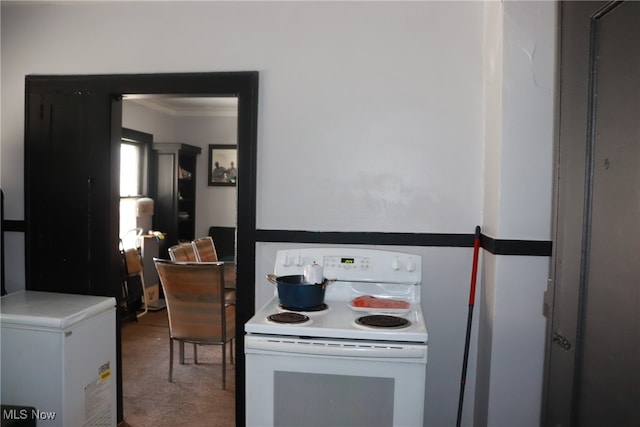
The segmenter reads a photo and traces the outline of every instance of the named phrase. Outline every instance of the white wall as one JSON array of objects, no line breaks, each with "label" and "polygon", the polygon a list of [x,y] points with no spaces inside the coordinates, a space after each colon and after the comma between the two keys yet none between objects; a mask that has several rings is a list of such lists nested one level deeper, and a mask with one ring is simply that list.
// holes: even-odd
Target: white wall
[{"label": "white wall", "polygon": [[[485,10],[485,142],[486,146],[483,232],[495,238],[511,239],[551,240],[551,221],[554,121],[556,4],[552,2],[530,2],[506,1],[487,3]],[[545,319],[543,315],[543,296],[547,285],[549,259],[542,257],[506,256],[486,255],[484,259],[484,270],[481,295],[478,301],[479,322],[475,425],[506,426],[539,425],[544,355]]]},{"label": "white wall", "polygon": [[[24,75],[33,74],[141,73],[259,70],[260,83],[257,222],[259,228],[317,230],[439,232],[469,232],[481,220],[483,139],[482,134],[482,42],[483,3],[479,2],[329,2],[222,2],[98,3],[68,2],[54,5],[2,2],[2,142],[13,155],[3,160],[3,185],[6,189],[7,219],[23,219],[22,149]],[[292,202],[315,209],[282,210]],[[12,271],[10,280],[20,280]]]},{"label": "white wall", "polygon": [[[296,3],[291,12],[273,15],[273,29],[261,37],[278,48],[277,62],[289,72],[266,70],[261,76],[264,86],[260,142],[257,216],[259,228],[335,231],[468,232],[480,221],[482,185],[482,2],[348,3],[317,7]],[[281,209],[294,203],[298,206],[313,206],[313,210]],[[275,104],[269,103],[272,97],[279,98]]]},{"label": "white wall", "polygon": [[[549,51],[554,34],[555,5],[551,2],[510,2],[494,11],[494,22],[513,21],[516,25],[503,24],[503,34],[493,36],[499,47],[502,77],[495,76],[493,91],[485,83],[486,65],[493,54],[485,44],[485,9],[495,2],[176,2],[21,4],[2,1],[1,32],[2,147],[1,174],[8,219],[23,220],[23,180],[24,78],[26,74],[95,74],[258,70],[260,74],[258,133],[257,228],[329,231],[360,231],[472,233],[478,223],[493,238],[550,239],[551,139],[550,81],[554,64]],[[535,388],[519,395],[521,385],[540,382],[543,353],[541,319],[537,312],[540,282],[546,275],[546,258],[497,257],[486,266],[496,273],[482,279],[483,297],[492,299],[478,308],[492,337],[488,344],[474,336],[466,391],[464,425],[472,425],[476,389],[485,394],[484,421],[490,425],[537,425],[540,399]],[[452,425],[455,419],[466,319],[471,250],[463,248],[402,248],[425,256],[424,306],[431,339],[427,384],[426,425]],[[24,240],[19,233],[7,233],[7,280],[12,289],[24,287]],[[273,265],[276,245],[258,244],[256,262],[257,303],[273,291],[262,277]],[[527,346],[514,357],[509,342],[517,336]],[[477,372],[482,381],[476,388],[476,354],[487,356]],[[533,359],[520,364],[522,351]],[[521,368],[518,376],[510,376],[516,366]]]},{"label": "white wall", "polygon": [[[222,144],[233,145],[237,144],[237,117],[176,117],[176,135],[179,141],[201,147],[203,151],[197,160],[197,171],[198,179],[196,185],[196,236],[206,236],[210,226],[229,227],[235,227],[237,215],[237,187],[225,187],[207,186],[208,166],[208,144]],[[240,169],[241,165],[236,164]]]},{"label": "white wall", "polygon": [[159,142],[163,141],[168,142],[175,140],[175,126],[173,117],[169,114],[155,110],[149,108],[125,99],[122,104],[122,125],[123,127],[150,134],[154,136],[154,142]]}]

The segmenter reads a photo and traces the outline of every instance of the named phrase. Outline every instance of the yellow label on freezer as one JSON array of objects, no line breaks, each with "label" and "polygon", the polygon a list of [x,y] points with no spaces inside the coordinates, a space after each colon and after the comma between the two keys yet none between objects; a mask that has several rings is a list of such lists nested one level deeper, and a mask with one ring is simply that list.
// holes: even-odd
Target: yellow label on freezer
[{"label": "yellow label on freezer", "polygon": [[108,362],[99,367],[99,377],[100,381],[106,381],[110,376],[111,375],[110,362]]}]

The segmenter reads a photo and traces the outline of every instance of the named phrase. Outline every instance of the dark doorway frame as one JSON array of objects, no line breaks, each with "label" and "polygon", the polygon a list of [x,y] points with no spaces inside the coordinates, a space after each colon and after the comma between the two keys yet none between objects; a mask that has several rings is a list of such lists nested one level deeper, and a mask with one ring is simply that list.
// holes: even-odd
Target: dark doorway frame
[{"label": "dark doorway frame", "polygon": [[[239,171],[237,186],[236,254],[238,291],[236,313],[236,424],[242,427],[245,423],[245,393],[244,324],[254,314],[255,292],[256,196],[257,132],[259,74],[255,71],[236,72],[145,74],[34,76],[26,76],[26,107],[28,111],[30,95],[35,92],[51,92],[62,91],[109,94],[119,106],[113,105],[111,121],[111,135],[105,139],[119,145],[122,131],[121,100],[123,95],[138,94],[154,94],[206,96],[236,96],[238,100],[238,163],[242,165]],[[118,422],[123,420],[122,401],[121,354],[120,336],[118,332],[116,346],[118,369]],[[120,194],[111,194],[114,201]],[[112,192],[117,192],[118,186],[114,185]],[[111,177],[115,183],[120,177]],[[104,294],[110,290],[98,290]],[[118,331],[121,325],[118,318]],[[112,251],[117,254],[117,247]]]}]

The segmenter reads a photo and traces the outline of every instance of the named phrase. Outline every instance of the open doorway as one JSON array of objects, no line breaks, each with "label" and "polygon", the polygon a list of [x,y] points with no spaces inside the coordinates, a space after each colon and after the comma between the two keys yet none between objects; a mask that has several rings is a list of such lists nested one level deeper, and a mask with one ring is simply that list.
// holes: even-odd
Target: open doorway
[{"label": "open doorway", "polygon": [[[212,144],[237,148],[237,97],[222,96],[164,95],[153,94],[131,95],[123,95],[122,110],[123,129],[120,156],[120,237],[124,247],[138,250],[144,258],[145,304],[151,308],[145,317],[122,325],[123,416],[126,423],[133,425],[158,413],[157,408],[162,407],[164,415],[155,421],[165,426],[169,420],[185,422],[186,417],[192,417],[190,424],[198,426],[212,409],[227,423],[234,418],[235,397],[233,380],[226,390],[220,390],[218,367],[212,365],[220,362],[220,348],[207,346],[198,349],[199,364],[195,365],[191,346],[185,348],[185,365],[176,365],[174,369],[174,384],[166,384],[167,347],[167,315],[157,274],[153,268],[146,274],[153,257],[165,258],[167,247],[208,235],[213,238],[220,260],[235,262],[235,244],[237,209],[237,187],[233,185],[209,185],[212,172],[208,152]],[[164,162],[166,156],[174,157],[173,148],[177,144],[198,150],[201,154],[181,158],[178,171],[174,171],[174,161]],[[153,204],[151,221],[145,222],[147,218],[135,205],[148,200]],[[190,389],[188,401],[176,389]],[[227,365],[228,376],[232,375],[235,365]],[[159,244],[152,239],[159,233],[163,236]],[[230,249],[227,241],[219,237],[231,236]],[[185,404],[190,407],[188,416],[184,410]],[[226,165],[225,177],[231,175],[226,172],[232,165]]]},{"label": "open doorway", "polygon": [[[26,225],[25,241],[26,289],[30,290],[116,296],[120,293],[120,257],[118,249],[118,211],[119,207],[118,160],[122,131],[122,96],[126,94],[179,94],[233,96],[238,97],[238,165],[237,187],[236,256],[238,289],[236,327],[236,424],[244,426],[244,385],[243,324],[253,315],[255,298],[256,185],[258,80],[258,72],[239,72],[163,74],[26,76],[25,189],[25,217],[30,219]],[[120,376],[117,382],[119,403],[118,421],[122,420],[122,380]],[[117,331],[116,346],[118,366],[121,358],[120,335]],[[73,206],[75,209],[53,209],[57,206]],[[63,168],[59,165],[74,165]]]}]

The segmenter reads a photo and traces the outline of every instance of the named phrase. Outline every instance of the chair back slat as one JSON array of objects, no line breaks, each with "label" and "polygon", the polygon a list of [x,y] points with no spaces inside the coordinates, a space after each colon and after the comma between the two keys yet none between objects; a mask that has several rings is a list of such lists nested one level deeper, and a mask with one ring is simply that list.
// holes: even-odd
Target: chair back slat
[{"label": "chair back slat", "polygon": [[173,246],[168,249],[169,254],[172,261],[189,262],[194,262],[198,261],[193,247],[191,243],[183,243]]},{"label": "chair back slat", "polygon": [[196,239],[192,242],[192,246],[196,256],[197,261],[204,262],[217,262],[218,258],[213,239],[209,236]]}]

